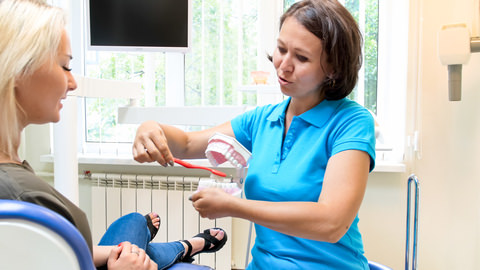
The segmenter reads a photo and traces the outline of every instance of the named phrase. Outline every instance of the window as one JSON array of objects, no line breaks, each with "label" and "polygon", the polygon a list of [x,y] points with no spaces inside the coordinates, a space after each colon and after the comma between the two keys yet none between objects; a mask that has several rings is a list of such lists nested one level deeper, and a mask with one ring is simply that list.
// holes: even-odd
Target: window
[{"label": "window", "polygon": [[379,22],[378,17],[378,0],[345,0],[344,4],[358,22],[364,37],[363,59],[363,63],[358,84],[355,90],[352,94],[351,98],[357,101],[375,114],[377,113],[377,86],[378,46],[378,26]]},{"label": "window", "polygon": [[185,106],[231,105],[248,103],[248,100],[237,94],[237,86],[248,83],[249,77],[249,72],[257,69],[257,39],[259,34],[257,30],[258,16],[257,0],[238,1],[234,0],[195,0],[193,4],[194,15],[193,20],[193,41],[192,52],[185,54]]},{"label": "window", "polygon": [[[292,0],[284,0],[283,5],[274,0],[192,0],[193,20],[192,50],[185,55],[178,53],[139,53],[92,51],[84,51],[83,74],[90,77],[120,80],[129,80],[142,82],[144,97],[138,102],[138,106],[196,106],[256,104],[258,96],[254,93],[242,92],[238,90],[239,86],[253,83],[249,72],[256,70],[266,70],[272,66],[264,56],[275,46],[275,39],[278,32],[278,18],[284,10],[296,1]],[[404,29],[408,22],[408,4],[402,4],[404,13],[398,12],[397,3],[388,3],[388,7],[380,8],[378,0],[341,0],[357,21],[364,35],[364,60],[358,85],[350,97],[363,105],[377,115],[381,123],[386,123],[386,136],[397,134],[395,146],[403,155],[403,129],[390,125],[390,119],[402,120],[402,117],[391,117],[396,113],[405,111],[400,102],[395,104],[399,94],[390,95],[386,80],[394,76],[401,79],[404,74],[397,76],[399,67],[406,74],[406,64],[403,60],[400,66],[395,67],[383,58],[379,47],[385,46],[390,55],[395,26]],[[136,125],[117,124],[117,106],[127,106],[131,101],[127,99],[85,98],[80,107],[84,118],[82,125],[82,152],[110,153],[124,143],[128,146],[120,152],[130,153],[130,144],[135,135]],[[404,15],[396,24],[391,22],[390,15],[395,13],[399,16]],[[407,58],[407,45],[400,42],[403,54],[397,56]],[[388,71],[380,68],[388,66]],[[397,90],[405,85],[398,85]],[[383,18],[378,14],[386,14]],[[383,46],[379,36],[383,38]]]},{"label": "window", "polygon": [[[257,70],[258,56],[258,0],[192,0],[193,13],[192,50],[185,55],[177,53],[152,53],[85,51],[84,75],[88,77],[105,79],[141,81],[145,97],[139,102],[139,106],[154,106],[177,105],[194,106],[256,104],[255,94],[239,93],[237,89],[239,85],[248,84],[250,79],[250,71]],[[129,99],[95,98],[86,98],[81,107],[85,118],[83,129],[84,142],[81,152],[94,152],[101,153],[106,143],[127,143],[132,141],[136,127],[116,123],[116,111],[119,106],[128,106]],[[166,87],[168,70],[175,70],[184,73],[184,89],[173,89]]]},{"label": "window", "polygon": [[[377,114],[377,79],[378,39],[378,26],[379,22],[378,13],[378,0],[345,0],[340,1],[350,12],[357,22],[363,34],[364,40],[363,56],[364,58],[362,67],[359,76],[359,82],[349,98],[355,100],[374,113]],[[299,0],[285,0],[285,9],[286,9]]]}]

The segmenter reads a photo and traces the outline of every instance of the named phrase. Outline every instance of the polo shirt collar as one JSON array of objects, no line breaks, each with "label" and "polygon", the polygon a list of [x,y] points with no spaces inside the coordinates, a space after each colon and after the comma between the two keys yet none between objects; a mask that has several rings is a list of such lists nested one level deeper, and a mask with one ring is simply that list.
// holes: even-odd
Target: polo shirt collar
[{"label": "polo shirt collar", "polygon": [[[321,127],[329,120],[336,110],[340,103],[342,103],[344,99],[338,100],[324,100],[313,108],[298,116],[301,119],[317,127]],[[266,119],[273,122],[278,121],[284,121],[286,109],[291,99],[290,97],[278,105]],[[321,117],[318,116],[321,115]]]},{"label": "polo shirt collar", "polygon": [[280,121],[284,119],[285,119],[285,115],[286,109],[289,103],[291,98],[289,96],[289,98],[285,100],[276,106],[276,107],[267,118],[267,120],[273,122]]}]

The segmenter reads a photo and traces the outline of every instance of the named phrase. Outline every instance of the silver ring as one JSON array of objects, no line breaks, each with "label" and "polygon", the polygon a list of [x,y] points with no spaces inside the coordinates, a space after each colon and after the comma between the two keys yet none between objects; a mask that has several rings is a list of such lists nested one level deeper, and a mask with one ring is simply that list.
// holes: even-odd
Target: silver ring
[{"label": "silver ring", "polygon": [[139,252],[137,251],[133,251],[130,253],[134,253],[138,255],[139,255]]}]

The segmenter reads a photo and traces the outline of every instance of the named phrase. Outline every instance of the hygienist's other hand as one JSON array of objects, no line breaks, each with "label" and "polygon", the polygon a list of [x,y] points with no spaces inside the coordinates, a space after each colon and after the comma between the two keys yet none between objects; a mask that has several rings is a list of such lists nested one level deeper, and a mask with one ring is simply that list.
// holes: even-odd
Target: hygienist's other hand
[{"label": "hygienist's other hand", "polygon": [[205,188],[195,193],[190,197],[193,203],[193,207],[197,210],[202,218],[214,219],[228,216],[232,216],[232,211],[233,207],[235,201],[240,199],[229,194],[219,188]]},{"label": "hygienist's other hand", "polygon": [[157,264],[151,260],[144,250],[139,248],[139,247],[128,242],[123,242],[117,247],[113,248],[108,259],[107,265],[108,269],[119,270],[153,270],[158,268]]},{"label": "hygienist's other hand", "polygon": [[137,130],[132,150],[133,154],[133,158],[137,161],[141,163],[148,162],[152,162],[156,161],[165,167],[169,164],[173,167],[173,156],[168,146],[167,140],[165,135],[161,127],[157,122],[153,121],[147,121],[142,123]]}]

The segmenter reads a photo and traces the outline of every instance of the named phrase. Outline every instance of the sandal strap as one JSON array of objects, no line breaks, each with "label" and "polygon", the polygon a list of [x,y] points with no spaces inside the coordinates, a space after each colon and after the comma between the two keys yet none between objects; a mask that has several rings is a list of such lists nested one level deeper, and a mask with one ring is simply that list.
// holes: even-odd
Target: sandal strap
[{"label": "sandal strap", "polygon": [[155,237],[158,231],[158,227],[157,229],[153,224],[153,222],[149,214],[147,214],[144,216],[147,222],[147,226],[149,230],[150,234],[150,241],[152,241]]},{"label": "sandal strap", "polygon": [[211,253],[216,252],[222,248],[225,244],[227,240],[227,235],[225,231],[223,229],[219,228],[211,228],[216,230],[220,230],[224,232],[224,237],[220,240],[218,239],[214,236],[212,236],[210,230],[212,229],[207,229],[202,233],[197,234],[195,237],[199,237],[204,239],[204,246],[202,250],[197,253]]},{"label": "sandal strap", "polygon": [[195,236],[196,237],[200,237],[204,239],[204,246],[202,250],[202,251],[207,252],[209,251],[212,244],[213,244],[212,250],[213,249],[219,245],[221,241],[216,238],[210,234],[210,229],[206,229],[203,233],[200,233]]},{"label": "sandal strap", "polygon": [[197,234],[194,238],[196,237],[205,239],[204,240],[204,245],[203,249],[192,255],[192,252],[193,248],[191,244],[188,240],[180,240],[188,246],[188,250],[187,250],[186,254],[181,261],[186,262],[192,262],[194,261],[193,256],[203,253],[210,253],[215,252],[221,249],[225,244],[227,240],[227,235],[223,229],[219,228],[212,228],[215,229],[220,230],[224,232],[224,237],[220,240],[211,235],[210,230],[212,229],[207,229],[202,233]]},{"label": "sandal strap", "polygon": [[192,248],[193,250],[192,244],[187,240],[181,240],[181,242],[185,243],[188,247],[187,251],[185,255],[181,260],[183,262],[193,262],[194,260],[191,256]]}]

